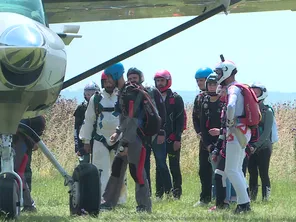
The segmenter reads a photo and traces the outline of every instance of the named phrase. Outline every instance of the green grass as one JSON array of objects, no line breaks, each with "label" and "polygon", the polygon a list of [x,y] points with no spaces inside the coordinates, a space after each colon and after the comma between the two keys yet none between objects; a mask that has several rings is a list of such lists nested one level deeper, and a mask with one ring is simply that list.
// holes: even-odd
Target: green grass
[{"label": "green grass", "polygon": [[[194,174],[183,174],[183,195],[181,199],[177,201],[173,200],[164,200],[160,202],[156,202],[154,197],[152,198],[153,204],[153,213],[149,214],[143,213],[139,214],[135,213],[134,183],[130,177],[128,179],[128,203],[109,212],[101,212],[98,218],[91,218],[87,216],[81,217],[70,217],[68,201],[68,187],[63,186],[63,178],[58,175],[50,177],[42,177],[34,174],[33,187],[33,191],[32,195],[37,205],[38,212],[34,214],[24,213],[20,216],[21,221],[296,221],[296,197],[295,182],[291,181],[272,181],[272,197],[269,203],[264,203],[260,201],[252,202],[252,208],[253,212],[245,215],[234,215],[233,211],[235,204],[231,205],[231,211],[212,212],[208,212],[208,207],[193,208],[192,205],[198,200],[200,189],[200,185],[198,177]],[[260,191],[258,197],[260,199]]]}]

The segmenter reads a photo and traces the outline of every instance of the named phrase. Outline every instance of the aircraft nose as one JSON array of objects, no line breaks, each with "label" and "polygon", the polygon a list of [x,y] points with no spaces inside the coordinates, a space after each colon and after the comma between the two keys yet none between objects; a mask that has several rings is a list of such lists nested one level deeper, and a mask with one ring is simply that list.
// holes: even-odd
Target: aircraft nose
[{"label": "aircraft nose", "polygon": [[39,47],[43,45],[44,45],[45,41],[43,36],[41,32],[39,31],[37,27],[26,25],[17,25],[7,29],[7,30],[2,33],[0,40],[0,44],[6,46],[30,47]]},{"label": "aircraft nose", "polygon": [[44,62],[46,50],[43,46],[45,42],[44,38],[41,32],[37,27],[24,25],[19,25],[17,26],[11,27],[2,34],[0,38],[0,43],[3,53],[3,60],[2,60],[11,71],[21,74],[26,72],[30,72],[40,67]]}]

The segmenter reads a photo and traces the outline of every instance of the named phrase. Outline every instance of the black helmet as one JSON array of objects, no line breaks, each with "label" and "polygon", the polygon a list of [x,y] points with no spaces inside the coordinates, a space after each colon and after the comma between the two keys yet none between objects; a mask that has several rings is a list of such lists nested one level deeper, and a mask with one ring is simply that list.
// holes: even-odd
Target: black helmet
[{"label": "black helmet", "polygon": [[213,73],[209,75],[206,80],[205,85],[206,91],[207,91],[209,95],[217,95],[215,91],[215,93],[213,92],[208,92],[208,83],[214,83],[218,84],[218,75],[215,73]]},{"label": "black helmet", "polygon": [[144,81],[144,76],[141,70],[140,70],[135,67],[133,67],[129,69],[127,73],[127,77],[132,74],[136,74],[138,75],[140,80],[139,84],[143,83]]}]

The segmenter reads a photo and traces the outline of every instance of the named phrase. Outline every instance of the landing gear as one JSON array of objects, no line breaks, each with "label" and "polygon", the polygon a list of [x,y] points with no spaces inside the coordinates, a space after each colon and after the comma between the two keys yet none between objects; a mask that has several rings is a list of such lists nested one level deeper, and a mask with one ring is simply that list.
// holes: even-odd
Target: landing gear
[{"label": "landing gear", "polygon": [[22,187],[23,185],[22,181],[20,177],[14,170],[14,164],[12,146],[11,148],[12,140],[12,135],[1,135],[0,149],[1,161],[0,185],[0,214],[7,218],[12,219],[18,217],[20,214],[20,209],[23,205],[23,191]]}]

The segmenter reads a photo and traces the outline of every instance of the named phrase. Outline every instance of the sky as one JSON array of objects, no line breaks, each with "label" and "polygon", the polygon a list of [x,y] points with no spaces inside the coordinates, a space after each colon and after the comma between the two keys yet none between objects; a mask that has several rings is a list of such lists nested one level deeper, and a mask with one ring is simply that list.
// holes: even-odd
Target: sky
[{"label": "sky", "polygon": [[[296,23],[296,13],[291,11],[274,11],[272,12],[260,12],[232,14],[219,14],[168,39],[142,52],[122,61],[126,70],[134,66],[142,70],[145,76],[145,81],[149,86],[154,84],[153,77],[155,72],[160,69],[166,69],[171,72],[173,81],[172,88],[176,90],[193,91],[197,89],[194,74],[198,68],[208,66],[213,68],[220,60],[219,54],[223,54],[226,59],[232,60],[238,67],[237,80],[246,83],[256,81],[263,82],[269,91],[284,92],[296,92],[295,86],[296,76],[294,72],[296,45],[296,32],[294,24]],[[138,19],[75,23],[80,25],[81,39],[75,39],[66,49],[68,57],[68,63],[65,80],[66,80],[116,56],[176,26],[193,18],[192,16],[181,17]],[[68,88],[67,91],[81,91],[86,83],[93,81],[100,83],[101,72]],[[62,24],[54,24],[49,26],[54,30],[59,29]]]}]

